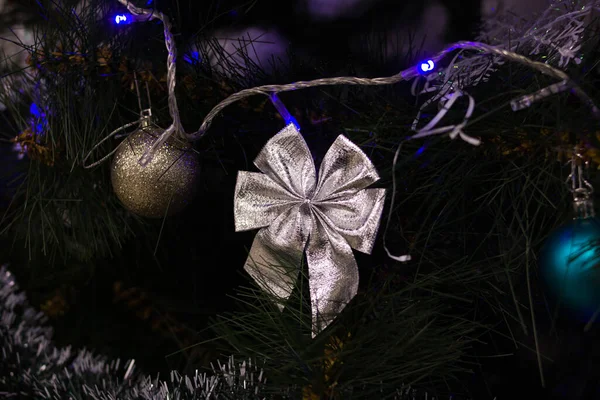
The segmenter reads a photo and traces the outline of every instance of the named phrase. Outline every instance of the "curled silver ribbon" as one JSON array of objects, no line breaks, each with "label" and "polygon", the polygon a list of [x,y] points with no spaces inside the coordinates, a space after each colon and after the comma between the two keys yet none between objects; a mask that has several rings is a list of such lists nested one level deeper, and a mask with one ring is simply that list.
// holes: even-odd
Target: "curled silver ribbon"
[{"label": "curled silver ribbon", "polygon": [[320,167],[318,177],[312,156],[306,143],[294,124],[290,124],[268,141],[253,163],[262,173],[243,171],[238,173],[234,199],[235,230],[239,232],[261,228],[255,238],[245,265],[246,270],[263,290],[273,295],[282,302],[289,298],[295,286],[304,251],[307,257],[312,314],[312,332],[313,338],[329,325],[357,293],[359,277],[357,264],[351,249],[371,254],[379,226],[385,198],[385,189],[366,188],[380,178],[377,171],[365,153],[343,135],[339,135],[326,154]]}]

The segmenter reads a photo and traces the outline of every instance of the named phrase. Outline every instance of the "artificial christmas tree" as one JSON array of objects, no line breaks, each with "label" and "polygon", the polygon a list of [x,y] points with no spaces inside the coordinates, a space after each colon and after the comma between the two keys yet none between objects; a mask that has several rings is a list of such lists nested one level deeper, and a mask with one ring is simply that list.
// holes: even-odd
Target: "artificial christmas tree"
[{"label": "artificial christmas tree", "polygon": [[[549,333],[580,335],[579,344],[593,339],[595,322],[574,320],[549,305],[537,278],[537,256],[548,233],[566,220],[569,188],[563,183],[568,173],[558,160],[578,145],[590,164],[600,147],[595,128],[598,116],[595,62],[597,58],[596,2],[553,3],[540,17],[525,23],[503,14],[485,22],[477,42],[458,42],[431,58],[413,57],[400,73],[381,78],[365,77],[359,64],[309,60],[293,51],[266,70],[252,61],[250,46],[242,40],[234,58],[209,35],[176,35],[189,29],[175,11],[182,0],[166,3],[93,0],[75,9],[48,1],[36,6],[42,16],[34,45],[24,47],[30,56],[28,73],[17,74],[29,89],[16,96],[9,85],[0,95],[6,107],[4,133],[22,157],[10,160],[1,230],[12,274],[3,271],[3,349],[7,361],[4,393],[47,398],[260,398],[349,399],[404,398],[415,384],[422,396],[483,399],[510,395],[517,383],[559,399],[569,352],[551,342]],[[185,140],[197,161],[193,161],[195,198],[179,213],[152,220],[128,206],[128,191],[114,191],[109,158],[118,149],[130,151],[127,172],[161,162],[167,174],[181,157],[164,158],[161,146]],[[128,146],[131,137],[115,135],[139,117],[140,99],[151,98],[154,122],[163,128],[142,148]],[[565,398],[588,398],[597,388],[595,372],[582,368]],[[143,188],[145,193],[161,193],[160,176],[140,183],[138,174],[122,174],[116,189]],[[43,310],[56,331],[53,343],[41,317],[25,305],[11,274],[16,276],[33,304]],[[133,371],[134,364],[144,371],[172,373],[170,379],[145,379]],[[64,349],[90,347],[104,356]],[[137,360],[118,364],[117,358]]]}]

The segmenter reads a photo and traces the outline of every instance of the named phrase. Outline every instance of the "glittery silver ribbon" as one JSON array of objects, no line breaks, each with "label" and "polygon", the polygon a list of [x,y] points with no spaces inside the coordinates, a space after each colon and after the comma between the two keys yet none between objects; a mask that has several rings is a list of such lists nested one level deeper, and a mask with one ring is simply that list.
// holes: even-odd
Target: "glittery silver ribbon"
[{"label": "glittery silver ribbon", "polygon": [[329,325],[357,293],[359,276],[357,265],[351,249],[371,254],[379,224],[385,197],[385,189],[365,189],[380,178],[374,166],[364,152],[343,135],[338,137],[326,154],[320,167],[318,178],[312,156],[307,145],[294,124],[290,124],[268,141],[255,160],[255,165],[262,173],[239,171],[234,200],[235,231],[243,231],[261,228],[255,238],[244,268],[262,288],[282,301],[288,299],[295,286],[304,250],[307,258],[312,311],[312,331],[313,337]]}]

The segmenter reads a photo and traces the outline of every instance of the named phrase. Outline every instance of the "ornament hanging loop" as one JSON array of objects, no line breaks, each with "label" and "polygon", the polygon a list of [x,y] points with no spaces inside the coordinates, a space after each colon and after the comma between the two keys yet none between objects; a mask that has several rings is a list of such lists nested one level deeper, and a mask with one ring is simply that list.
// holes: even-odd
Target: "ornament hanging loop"
[{"label": "ornament hanging loop", "polygon": [[152,123],[152,113],[151,109],[145,109],[140,112],[140,127],[144,128],[145,127],[149,127]]},{"label": "ornament hanging loop", "polygon": [[571,172],[567,179],[570,183],[570,190],[573,196],[573,203],[575,214],[573,219],[579,219],[594,218],[595,214],[593,200],[593,187],[586,178],[586,174],[589,170],[589,163],[583,156],[580,149],[577,145],[574,149],[572,159],[570,160],[571,168]]},{"label": "ornament hanging loop", "polygon": [[152,105],[151,98],[149,90],[148,83],[145,84],[147,99],[147,108],[142,107],[142,97],[140,91],[139,84],[135,70],[134,72],[134,81],[139,108],[140,122],[140,127],[144,128],[149,126],[153,123],[152,116]]},{"label": "ornament hanging loop", "polygon": [[127,132],[128,129],[134,127],[137,129],[144,128],[148,128],[153,125],[153,120],[151,106],[152,106],[150,93],[147,82],[146,84],[147,104],[147,108],[143,108],[142,103],[142,98],[139,87],[139,84],[136,72],[134,70],[134,81],[139,109],[139,119],[130,123],[124,125],[114,130],[110,134],[95,145],[88,153],[82,161],[83,167],[86,169],[92,168],[102,163],[118,151],[119,146],[115,147],[111,152],[92,164],[86,164],[87,161],[96,149],[110,138],[119,139],[129,136],[131,132]]}]

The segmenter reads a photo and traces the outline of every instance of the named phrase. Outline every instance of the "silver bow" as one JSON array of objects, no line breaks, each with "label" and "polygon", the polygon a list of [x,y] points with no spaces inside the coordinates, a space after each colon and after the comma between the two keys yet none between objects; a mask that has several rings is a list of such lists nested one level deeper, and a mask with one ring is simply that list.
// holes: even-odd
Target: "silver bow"
[{"label": "silver bow", "polygon": [[239,171],[237,179],[234,201],[235,228],[237,232],[261,228],[253,242],[245,268],[262,289],[282,300],[288,299],[295,285],[304,250],[307,257],[312,313],[312,331],[313,337],[330,324],[356,294],[358,287],[358,267],[351,248],[368,254],[372,251],[385,199],[385,189],[364,189],[379,179],[374,166],[363,151],[343,135],[339,135],[326,154],[320,167],[318,179],[313,159],[307,145],[294,124],[290,124],[268,141],[253,163],[262,173]]}]

